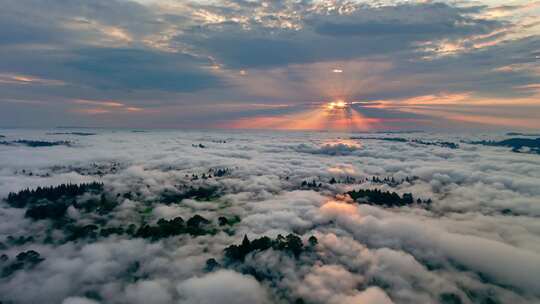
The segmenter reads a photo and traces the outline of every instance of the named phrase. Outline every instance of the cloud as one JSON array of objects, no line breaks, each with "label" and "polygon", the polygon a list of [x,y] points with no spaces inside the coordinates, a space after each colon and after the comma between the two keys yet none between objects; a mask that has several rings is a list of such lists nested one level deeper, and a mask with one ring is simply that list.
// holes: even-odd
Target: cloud
[{"label": "cloud", "polygon": [[[84,1],[74,1],[69,3],[54,0],[44,4],[39,1],[29,1],[25,3],[13,3],[7,4],[2,12],[2,20],[17,30],[0,34],[0,42],[5,45],[17,44],[21,45],[37,43],[51,44],[58,43],[67,43],[73,45],[73,43],[88,44],[106,42],[101,39],[111,35],[111,30],[116,29],[116,33],[120,33],[124,29],[132,35],[141,35],[149,34],[163,26],[155,18],[156,16],[147,8],[132,1],[97,1],[90,4]],[[24,16],[33,16],[33,19],[22,19],[17,17]],[[45,23],[49,27],[42,27]],[[43,9],[47,9],[46,14]]]},{"label": "cloud", "polygon": [[313,270],[305,277],[299,288],[298,293],[307,299],[313,301],[318,301],[326,303],[341,303],[349,301],[353,302],[355,298],[360,297],[361,293],[351,296],[347,295],[350,291],[355,289],[363,280],[362,276],[353,274],[342,267],[338,265],[324,265],[322,266],[315,266]]},{"label": "cloud", "polygon": [[[539,82],[534,51],[539,45],[534,23],[525,11],[528,6],[489,6],[426,2],[373,4],[342,1],[286,1],[269,3],[223,0],[207,3],[192,1],[173,4],[153,1],[73,1],[68,4],[55,0],[45,4],[35,0],[4,5],[0,28],[15,30],[0,32],[0,43],[5,46],[0,52],[0,84],[3,94],[0,119],[5,126],[44,126],[69,125],[129,127],[254,127],[241,120],[254,118],[259,112],[229,107],[225,116],[222,110],[229,105],[284,104],[296,107],[309,103],[342,99],[354,101],[402,100],[416,96],[471,93],[471,101],[497,97],[512,104],[522,97],[536,102],[534,91],[522,89]],[[416,128],[435,128],[440,118],[424,114],[422,119],[409,120],[410,113],[377,109],[384,123],[372,124],[371,128],[392,129],[414,124]],[[73,109],[72,101],[77,99],[98,100],[116,100],[126,105],[125,112],[101,108]],[[495,128],[484,122],[480,108],[468,128]],[[253,124],[277,124],[292,128],[286,120],[258,120]],[[463,118],[452,116],[444,122],[456,128],[463,125]],[[496,124],[515,125],[515,121],[500,119]],[[383,120],[396,114],[405,121]],[[505,13],[499,17],[491,16],[500,10]],[[342,123],[334,123],[337,129],[345,128]],[[279,116],[284,114],[276,110],[273,114]],[[330,74],[333,69],[343,72]]]},{"label": "cloud", "polygon": [[339,155],[348,155],[356,151],[360,148],[357,144],[353,143],[343,142],[338,142],[332,143],[325,144],[321,147],[314,148],[304,145],[300,145],[295,149],[299,152],[311,153],[316,154]]},{"label": "cloud", "polygon": [[345,298],[342,303],[372,303],[391,304],[393,303],[387,295],[380,289],[376,287],[372,287],[356,295]]},{"label": "cloud", "polygon": [[[536,266],[540,256],[534,253],[517,249],[497,241],[484,239],[472,236],[467,236],[440,231],[433,227],[428,231],[423,228],[417,222],[397,217],[387,217],[383,214],[370,214],[370,210],[365,210],[342,206],[342,203],[328,203],[332,206],[324,205],[321,209],[323,213],[337,219],[363,242],[367,241],[376,247],[405,248],[418,258],[424,258],[424,254],[420,252],[421,248],[428,251],[440,251],[448,257],[463,266],[483,274],[488,278],[502,284],[507,284],[534,293],[537,288],[535,278],[538,270],[528,268]],[[485,257],[488,252],[492,253],[489,257]],[[505,268],[503,265],[513,265]],[[530,277],[523,274],[530,273]],[[514,260],[517,256],[519,260]],[[498,267],[492,265],[502,265]]]},{"label": "cloud", "polygon": [[173,300],[171,295],[163,286],[160,282],[150,281],[142,281],[135,284],[126,287],[126,299],[131,303],[141,303],[164,304],[171,303]]},{"label": "cloud", "polygon": [[53,80],[49,79],[45,79],[23,75],[9,74],[0,74],[0,83],[5,84],[16,84],[20,85],[31,84],[54,85],[64,85],[65,83],[61,81]]},{"label": "cloud", "polygon": [[199,278],[193,278],[185,281],[178,286],[178,291],[182,298],[180,303],[192,303],[209,304],[224,301],[228,303],[269,303],[264,289],[254,278],[231,271],[222,270],[204,276]]},{"label": "cloud", "polygon": [[[0,153],[0,196],[5,197],[9,191],[68,182],[102,181],[113,198],[120,194],[118,207],[105,214],[70,208],[67,220],[76,226],[125,227],[147,223],[154,226],[160,218],[171,219],[179,216],[186,220],[198,213],[219,229],[213,234],[199,236],[179,235],[154,241],[122,235],[65,241],[67,231],[46,220],[34,221],[24,216],[24,210],[10,208],[3,201],[0,210],[0,227],[9,265],[22,251],[37,250],[45,261],[0,279],[0,292],[6,300],[20,303],[86,301],[122,303],[211,303],[218,299],[267,303],[303,301],[311,303],[345,303],[359,301],[378,303],[437,302],[450,298],[466,301],[488,301],[533,303],[538,300],[539,239],[534,231],[540,210],[535,203],[539,197],[537,172],[540,164],[536,155],[516,153],[507,148],[471,145],[468,141],[492,138],[485,135],[455,135],[428,133],[376,134],[413,140],[461,142],[458,149],[373,139],[347,140],[343,134],[299,132],[241,132],[235,133],[150,131],[142,134],[126,131],[90,130],[97,135],[81,137],[68,134],[52,135],[40,130],[2,129],[5,139],[73,140],[78,143],[70,147],[31,148],[6,146]],[[250,253],[242,263],[227,263],[222,250],[233,244],[239,244],[246,234],[251,240],[265,235],[273,238],[295,232],[307,245],[310,235],[318,238],[318,244],[297,258],[277,249]],[[384,208],[355,203],[341,194],[358,188],[411,193],[417,198],[434,200],[429,207]],[[212,200],[181,199],[168,205],[160,198],[164,191],[181,191],[190,187],[219,187],[220,195]],[[356,148],[346,153],[321,153],[329,143],[355,142]],[[231,168],[229,175],[208,179],[191,180],[192,173],[200,175],[216,168]],[[413,180],[392,185],[373,183],[370,179],[373,175],[398,179],[416,176]],[[321,182],[321,189],[300,189],[303,180]],[[205,262],[212,257],[222,266],[209,273]],[[220,227],[218,217],[241,220],[230,226]],[[502,133],[490,135],[495,141],[506,137]],[[348,176],[356,178],[356,182],[342,183]],[[81,204],[92,198],[84,196],[78,199]],[[332,176],[341,182],[330,185]],[[194,148],[191,144],[201,144],[207,148]],[[18,238],[33,236],[29,241]]]},{"label": "cloud", "polygon": [[69,297],[71,298],[66,298],[63,302],[62,300],[62,304],[96,304],[100,302],[98,302],[87,298],[79,297]]},{"label": "cloud", "polygon": [[[418,3],[414,4],[407,4],[359,9],[344,17],[342,22],[333,22],[327,17],[321,17],[321,22],[309,20],[315,24],[315,31],[321,35],[340,36],[368,36],[372,37],[389,35],[396,38],[400,36],[409,36],[411,40],[424,40],[432,38],[467,36],[473,34],[489,33],[502,25],[498,22],[489,20],[476,19],[469,16],[470,12],[475,12],[475,8],[461,8],[442,3]],[[357,20],[366,20],[361,22]]]},{"label": "cloud", "polygon": [[96,48],[94,49],[82,49],[75,54],[77,59],[67,63],[69,67],[78,71],[84,76],[88,76],[97,86],[130,88],[175,91],[194,91],[218,85],[218,79],[209,73],[203,71],[194,64],[198,60],[188,55],[163,53],[163,52],[138,49],[124,49]]},{"label": "cloud", "polygon": [[[462,9],[440,3],[434,4],[425,3],[421,4],[374,7],[358,5],[349,12],[340,13],[334,12],[312,12],[309,5],[299,7],[303,14],[299,21],[300,30],[270,28],[265,21],[247,19],[246,24],[238,21],[226,21],[195,26],[177,38],[187,41],[207,52],[227,66],[239,68],[272,66],[335,60],[344,60],[397,51],[414,51],[416,42],[458,37],[462,38],[475,34],[485,34],[493,31],[502,25],[498,21],[469,18],[470,9]],[[204,9],[221,14],[225,19],[239,12],[217,6]],[[388,39],[389,34],[393,39]]]}]

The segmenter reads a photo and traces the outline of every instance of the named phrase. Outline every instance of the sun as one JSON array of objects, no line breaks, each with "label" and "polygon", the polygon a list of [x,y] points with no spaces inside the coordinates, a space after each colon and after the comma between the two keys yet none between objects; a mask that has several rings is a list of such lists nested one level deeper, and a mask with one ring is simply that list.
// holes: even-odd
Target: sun
[{"label": "sun", "polygon": [[326,108],[330,110],[339,109],[343,109],[347,108],[348,104],[348,103],[342,100],[336,100],[338,101],[333,101],[326,104]]}]

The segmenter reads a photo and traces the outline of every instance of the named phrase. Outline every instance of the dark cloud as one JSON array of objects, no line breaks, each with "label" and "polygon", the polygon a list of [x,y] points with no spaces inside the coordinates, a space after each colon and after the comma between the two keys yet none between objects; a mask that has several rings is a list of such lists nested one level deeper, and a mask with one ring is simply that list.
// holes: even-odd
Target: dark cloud
[{"label": "dark cloud", "polygon": [[[443,37],[447,35],[468,34],[480,32],[477,25],[472,25],[465,27],[461,27],[453,23],[432,23],[410,24],[388,23],[366,23],[346,24],[330,23],[326,22],[316,27],[316,32],[323,35],[340,36],[377,36],[381,35],[388,36],[398,36],[403,35],[416,36],[418,40],[425,39],[434,35],[438,37]],[[496,24],[496,22],[491,22],[487,24]]]},{"label": "dark cloud", "polygon": [[[194,27],[180,36],[177,40],[186,41],[200,47],[201,52],[208,52],[226,65],[243,68],[358,58],[365,56],[395,52],[394,57],[401,57],[400,53],[416,50],[415,43],[436,39],[465,38],[472,35],[487,34],[505,25],[499,21],[476,19],[468,16],[472,9],[461,9],[442,4],[429,4],[422,4],[375,7],[359,6],[350,14],[340,14],[336,13],[324,14],[311,13],[307,11],[308,7],[303,7],[304,19],[299,20],[300,30],[269,27],[268,21],[251,19],[247,25],[229,21],[221,23]],[[214,9],[218,13],[236,15],[228,10],[205,7],[210,10]]]},{"label": "dark cloud", "polygon": [[0,32],[1,37],[0,44],[26,44],[35,43],[56,44],[60,43],[72,46],[89,42],[84,39],[96,39],[96,27],[103,26],[116,26],[134,35],[141,35],[153,33],[162,29],[163,23],[157,20],[157,15],[144,6],[131,1],[107,1],[101,0],[89,2],[85,1],[71,1],[53,0],[46,3],[34,0],[5,3],[0,14],[3,24],[10,28],[10,32]]},{"label": "dark cloud", "polygon": [[340,36],[365,36],[369,37],[380,36],[389,36],[388,39],[403,35],[408,36],[411,41],[423,41],[434,38],[441,39],[455,37],[465,37],[470,35],[490,33],[504,24],[499,21],[478,19],[468,16],[472,12],[476,12],[481,8],[470,8],[464,9],[441,3],[424,3],[422,4],[406,4],[394,6],[385,6],[377,8],[361,8],[346,17],[334,16],[313,17],[308,21],[314,24],[316,32],[323,35]]},{"label": "dark cloud", "polygon": [[118,87],[129,90],[148,90],[146,89],[186,92],[200,90],[205,88],[218,86],[219,82],[218,78],[198,67],[196,63],[209,65],[209,61],[202,61],[192,56],[184,54],[173,54],[156,51],[139,49],[96,48],[92,49],[82,49],[75,52],[76,59],[67,63],[67,67],[76,70],[81,73],[83,77],[88,76],[93,84],[100,87]]},{"label": "dark cloud", "polygon": [[313,62],[317,59],[317,54],[310,47],[299,40],[303,36],[292,33],[290,38],[286,38],[280,35],[273,37],[266,37],[262,36],[257,33],[244,32],[240,24],[234,24],[223,25],[214,30],[211,27],[192,29],[189,36],[182,36],[178,38],[181,41],[188,41],[195,45],[203,51],[216,58],[230,68],[245,68],[278,66],[293,63]]},{"label": "dark cloud", "polygon": [[[108,40],[121,39],[141,39],[146,35],[156,34],[163,29],[163,24],[150,9],[134,2],[126,1],[76,1],[72,2],[54,1],[46,3],[29,1],[22,3],[8,3],[0,13],[7,18],[1,18],[0,43],[12,45],[5,51],[4,58],[0,63],[1,71],[19,74],[28,74],[45,78],[62,80],[74,86],[90,86],[104,90],[114,89],[127,91],[136,90],[160,90],[178,92],[187,92],[220,86],[220,81],[203,67],[210,63],[187,54],[166,52],[146,47],[139,42],[119,47],[107,47]],[[61,91],[66,88],[56,88]]]}]

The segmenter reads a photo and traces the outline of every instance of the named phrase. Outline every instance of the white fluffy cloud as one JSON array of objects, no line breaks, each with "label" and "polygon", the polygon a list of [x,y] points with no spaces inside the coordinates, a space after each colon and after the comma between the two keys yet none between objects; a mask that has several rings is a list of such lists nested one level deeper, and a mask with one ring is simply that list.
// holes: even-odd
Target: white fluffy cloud
[{"label": "white fluffy cloud", "polygon": [[63,302],[62,300],[62,304],[99,304],[99,302],[87,298],[79,297],[68,297],[70,298],[66,298]]},{"label": "white fluffy cloud", "polygon": [[192,278],[185,281],[178,285],[178,291],[181,298],[180,303],[189,304],[209,304],[221,302],[235,304],[249,303],[262,304],[269,303],[265,290],[253,277],[245,275],[232,271],[222,270],[209,274],[204,276]]},{"label": "white fluffy cloud", "polygon": [[126,287],[126,300],[131,303],[150,304],[165,304],[170,303],[174,300],[168,290],[164,286],[164,282],[148,281],[141,281],[134,284]]}]

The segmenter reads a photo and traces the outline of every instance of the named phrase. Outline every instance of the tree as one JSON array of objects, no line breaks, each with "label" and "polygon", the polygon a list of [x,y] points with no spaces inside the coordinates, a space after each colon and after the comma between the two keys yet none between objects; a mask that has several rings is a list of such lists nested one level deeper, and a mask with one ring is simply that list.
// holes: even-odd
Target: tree
[{"label": "tree", "polygon": [[225,217],[222,216],[218,218],[219,225],[222,226],[227,225],[228,223],[228,219]]},{"label": "tree", "polygon": [[58,219],[64,216],[68,208],[68,205],[64,203],[49,203],[47,204],[43,204],[29,207],[25,213],[25,217],[31,218],[35,220],[50,219]]},{"label": "tree", "polygon": [[248,235],[244,235],[243,241],[242,241],[241,245],[242,247],[249,248],[250,244],[251,244],[249,238],[246,236]]},{"label": "tree", "polygon": [[289,234],[286,238],[287,242],[286,249],[294,254],[295,258],[299,256],[303,249],[303,244],[301,238],[293,234]]},{"label": "tree", "polygon": [[22,190],[17,193],[10,192],[6,200],[11,207],[18,208],[23,208],[28,206],[47,202],[70,201],[74,198],[87,192],[99,192],[103,191],[103,184],[94,182],[95,183],[85,183],[77,185],[73,184],[62,184],[57,186],[45,187],[38,187],[33,190],[28,189]]},{"label": "tree", "polygon": [[206,261],[206,265],[205,269],[207,272],[211,272],[220,267],[222,266],[213,258],[211,258]]},{"label": "tree", "polygon": [[250,241],[248,237],[245,235],[241,244],[239,245],[231,245],[224,249],[225,258],[232,262],[243,261],[244,259],[249,253],[263,251],[273,248],[272,249],[279,251],[291,252],[296,258],[300,255],[304,249],[302,240],[298,235],[290,234],[285,237],[278,235],[276,239],[273,240],[266,236]]},{"label": "tree", "polygon": [[207,219],[197,214],[195,215],[189,219],[188,218],[187,225],[189,227],[196,228],[200,228],[201,225],[208,224],[209,222]]},{"label": "tree", "polygon": [[[17,255],[15,261],[3,268],[2,273],[2,277],[6,277],[21,269],[27,268],[31,268],[45,260],[45,259],[41,257],[39,253],[33,250],[27,250],[29,251],[22,252]],[[8,260],[3,257],[4,262]]]},{"label": "tree", "polygon": [[312,247],[316,247],[314,246],[318,245],[318,241],[316,237],[315,236],[311,236],[308,240],[309,244]]},{"label": "tree", "polygon": [[[378,189],[371,190],[369,189],[361,189],[347,192],[348,195],[354,200],[361,203],[384,206],[387,207],[395,207],[408,206],[414,204],[414,199],[412,193],[406,193],[401,196],[395,192],[390,192],[388,191],[384,192]],[[431,203],[431,199],[424,201],[419,200],[423,204],[429,205]]]}]

